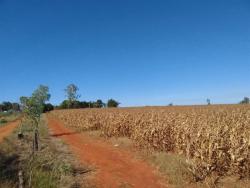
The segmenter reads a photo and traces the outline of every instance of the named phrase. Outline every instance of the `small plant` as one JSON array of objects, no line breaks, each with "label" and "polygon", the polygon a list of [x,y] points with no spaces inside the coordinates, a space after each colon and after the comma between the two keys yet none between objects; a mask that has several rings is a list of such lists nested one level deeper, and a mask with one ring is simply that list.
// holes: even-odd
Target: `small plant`
[{"label": "small plant", "polygon": [[0,124],[3,124],[9,122],[5,119],[1,119],[0,122]]},{"label": "small plant", "polygon": [[46,86],[40,85],[33,93],[31,97],[20,97],[20,101],[22,105],[23,110],[23,114],[24,112],[26,118],[31,122],[33,129],[34,133],[33,148],[33,152],[36,151],[38,151],[38,138],[39,136],[38,131],[38,127],[40,120],[41,114],[43,113],[44,107],[45,102],[49,100],[50,96],[49,92],[49,88]]}]

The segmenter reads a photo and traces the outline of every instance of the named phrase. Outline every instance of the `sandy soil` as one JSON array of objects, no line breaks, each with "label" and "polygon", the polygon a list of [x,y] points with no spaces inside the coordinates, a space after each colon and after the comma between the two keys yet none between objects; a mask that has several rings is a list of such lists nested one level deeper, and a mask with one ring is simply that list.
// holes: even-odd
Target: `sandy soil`
[{"label": "sandy soil", "polygon": [[0,127],[0,143],[2,142],[4,138],[8,136],[8,135],[12,133],[13,130],[17,127],[18,123],[18,121],[13,121],[15,122],[11,122],[6,125],[5,125],[2,127]]},{"label": "sandy soil", "polygon": [[52,132],[52,136],[59,137],[67,144],[68,144],[72,152],[77,156],[81,163],[90,165],[95,167],[96,173],[94,179],[96,187],[109,188],[125,187],[142,188],[162,188],[167,186],[162,179],[156,174],[156,170],[144,161],[139,160],[134,157],[133,153],[123,150],[112,145],[97,139],[92,138],[82,133],[77,133],[67,128],[59,121],[51,117],[48,117],[49,128],[50,128]]}]

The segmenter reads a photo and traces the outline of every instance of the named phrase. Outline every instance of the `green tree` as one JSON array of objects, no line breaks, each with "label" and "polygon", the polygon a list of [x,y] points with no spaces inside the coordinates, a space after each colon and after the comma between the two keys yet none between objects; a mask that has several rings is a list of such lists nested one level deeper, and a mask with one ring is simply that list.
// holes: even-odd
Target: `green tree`
[{"label": "green tree", "polygon": [[20,111],[20,105],[17,103],[12,103],[12,110],[18,112],[16,111]]},{"label": "green tree", "polygon": [[110,107],[118,107],[120,103],[113,99],[109,99],[107,103],[107,106]]},{"label": "green tree", "polygon": [[83,101],[81,102],[80,103],[80,107],[83,108],[89,108],[89,102]]},{"label": "green tree", "polygon": [[94,103],[94,107],[97,108],[101,108],[105,106],[105,102],[104,104],[103,101],[100,99],[99,99]]},{"label": "green tree", "polygon": [[67,109],[69,106],[69,101],[68,100],[64,100],[59,106],[59,108],[63,109]]},{"label": "green tree", "polygon": [[54,106],[50,103],[46,103],[45,105],[44,103],[43,111],[44,113],[47,112],[54,110]]},{"label": "green tree", "polygon": [[3,107],[2,106],[3,111],[8,111],[12,109],[12,103],[10,102],[6,102],[6,101],[2,103]]},{"label": "green tree", "polygon": [[244,97],[244,99],[239,103],[242,104],[250,104],[250,99],[248,97]]},{"label": "green tree", "polygon": [[71,108],[74,102],[75,101],[81,96],[77,93],[79,89],[75,84],[69,84],[66,88],[65,90],[66,96],[69,102],[68,103],[68,108]]},{"label": "green tree", "polygon": [[4,111],[3,110],[3,106],[4,105],[0,104],[0,112]]},{"label": "green tree", "polygon": [[33,146],[33,152],[38,150],[38,136],[39,136],[38,132],[38,128],[40,120],[41,114],[43,113],[44,107],[45,102],[49,100],[50,99],[49,88],[46,86],[41,85],[33,92],[31,97],[20,97],[20,101],[22,105],[22,109],[27,118],[31,121],[33,128],[34,133]]}]

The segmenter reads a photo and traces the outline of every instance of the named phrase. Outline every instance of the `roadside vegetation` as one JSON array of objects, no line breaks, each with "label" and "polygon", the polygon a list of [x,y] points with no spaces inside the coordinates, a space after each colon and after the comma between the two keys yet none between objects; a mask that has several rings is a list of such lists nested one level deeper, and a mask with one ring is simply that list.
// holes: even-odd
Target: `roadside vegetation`
[{"label": "roadside vegetation", "polygon": [[21,116],[20,112],[4,112],[0,113],[0,127],[6,125],[6,124],[15,120]]},{"label": "roadside vegetation", "polygon": [[43,188],[72,187],[87,187],[93,187],[89,183],[85,182],[85,178],[79,176],[91,171],[89,168],[83,167],[79,164],[69,152],[66,146],[57,139],[50,136],[48,130],[46,119],[41,113],[53,110],[53,106],[46,102],[50,99],[49,88],[46,86],[41,85],[28,97],[24,96],[20,97],[20,105],[18,105],[22,112],[20,113],[14,113],[11,109],[11,103],[2,103],[4,104],[8,104],[9,108],[4,110],[1,114],[1,118],[5,118],[4,123],[14,120],[17,116],[20,116],[19,127],[7,138],[0,144],[0,187],[12,188],[15,187],[24,188],[22,187]]},{"label": "roadside vegetation", "polygon": [[24,134],[22,140],[17,139],[18,129],[14,132],[0,144],[0,187],[9,188],[19,187],[20,183],[19,175],[22,170],[23,186],[24,188],[28,187],[37,188],[80,187],[80,184],[86,185],[86,187],[92,187],[90,185],[83,176],[85,172],[90,172],[90,169],[79,164],[70,153],[67,147],[60,140],[50,136],[48,130],[46,119],[44,115],[39,125],[40,143],[41,141],[40,150],[33,154],[31,145],[33,138],[33,130],[31,124],[27,122],[22,125],[22,127]]}]

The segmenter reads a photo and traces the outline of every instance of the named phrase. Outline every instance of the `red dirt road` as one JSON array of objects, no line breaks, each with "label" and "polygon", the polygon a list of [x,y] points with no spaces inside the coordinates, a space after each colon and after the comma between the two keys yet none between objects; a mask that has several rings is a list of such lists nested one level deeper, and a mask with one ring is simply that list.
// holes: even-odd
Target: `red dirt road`
[{"label": "red dirt road", "polygon": [[17,127],[18,123],[18,121],[13,121],[15,122],[11,122],[6,125],[2,127],[0,127],[0,143],[2,142],[4,138],[11,134],[16,127]]},{"label": "red dirt road", "polygon": [[166,187],[163,180],[155,174],[155,170],[145,162],[138,160],[136,160],[130,152],[115,148],[115,147],[102,141],[95,139],[80,133],[76,133],[73,131],[67,128],[60,122],[54,118],[48,117],[48,122],[49,126],[52,131],[54,136],[60,137],[63,141],[67,143],[72,151],[78,158],[83,164],[93,165],[97,170],[94,180],[97,187],[106,188],[130,187],[137,188],[161,188]]}]

